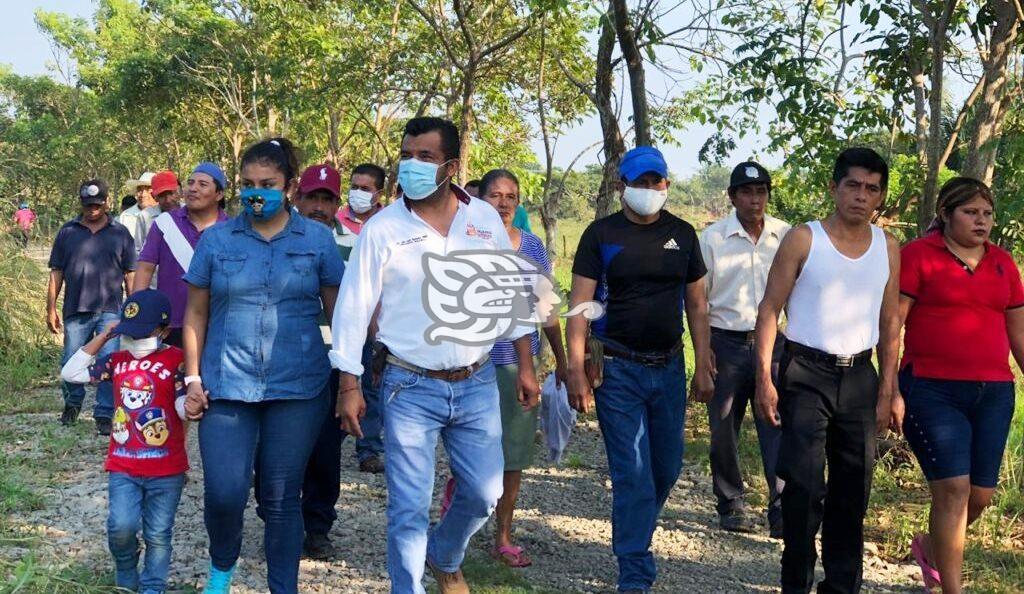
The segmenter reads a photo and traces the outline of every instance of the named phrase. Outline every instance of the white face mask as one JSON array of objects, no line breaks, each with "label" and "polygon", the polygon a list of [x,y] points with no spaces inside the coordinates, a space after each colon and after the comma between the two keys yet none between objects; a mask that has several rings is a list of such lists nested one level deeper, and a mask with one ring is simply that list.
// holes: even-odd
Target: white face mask
[{"label": "white face mask", "polygon": [[123,335],[120,338],[120,349],[129,351],[136,359],[145,357],[159,349],[161,342],[160,337],[154,336],[141,339],[136,339]]},{"label": "white face mask", "polygon": [[623,195],[623,199],[630,209],[642,216],[650,216],[660,211],[666,202],[668,197],[668,191],[651,189],[637,188],[626,186]]},{"label": "white face mask", "polygon": [[348,196],[349,205],[355,213],[360,214],[368,212],[373,207],[373,194],[364,190],[356,189],[350,189]]}]

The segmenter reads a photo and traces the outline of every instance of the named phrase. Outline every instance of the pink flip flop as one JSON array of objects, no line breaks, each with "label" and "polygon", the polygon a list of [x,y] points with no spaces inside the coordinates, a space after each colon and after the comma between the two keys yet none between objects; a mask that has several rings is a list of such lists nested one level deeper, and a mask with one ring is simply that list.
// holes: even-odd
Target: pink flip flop
[{"label": "pink flip flop", "polygon": [[918,534],[912,541],[911,550],[914,557],[921,570],[924,583],[927,588],[941,587],[941,576],[937,569],[930,563],[925,554],[925,550],[923,534]]},{"label": "pink flip flop", "polygon": [[511,568],[523,568],[531,566],[532,562],[525,553],[522,547],[516,546],[503,546],[491,550],[491,557]]}]

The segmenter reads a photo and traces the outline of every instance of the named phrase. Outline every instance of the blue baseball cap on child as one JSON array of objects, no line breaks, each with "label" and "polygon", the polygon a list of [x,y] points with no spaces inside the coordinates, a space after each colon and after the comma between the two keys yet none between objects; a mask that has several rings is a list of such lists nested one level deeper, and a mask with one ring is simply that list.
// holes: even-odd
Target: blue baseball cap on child
[{"label": "blue baseball cap on child", "polygon": [[666,162],[662,154],[658,149],[648,146],[639,146],[625,153],[620,163],[619,174],[630,184],[645,173],[652,172],[657,174],[664,178],[668,178],[668,171]]},{"label": "blue baseball cap on child", "polygon": [[163,292],[153,289],[147,289],[138,292],[128,297],[121,311],[121,321],[111,332],[116,335],[124,335],[136,339],[148,338],[159,327],[170,323],[171,306],[169,298]]}]

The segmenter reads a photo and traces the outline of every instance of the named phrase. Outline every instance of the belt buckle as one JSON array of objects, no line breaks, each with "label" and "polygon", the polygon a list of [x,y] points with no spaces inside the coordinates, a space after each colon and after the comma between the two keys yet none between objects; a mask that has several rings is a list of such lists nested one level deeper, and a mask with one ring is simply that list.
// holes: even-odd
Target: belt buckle
[{"label": "belt buckle", "polygon": [[640,364],[649,367],[662,367],[666,365],[667,361],[667,357],[663,356],[650,356],[648,357],[644,357]]},{"label": "belt buckle", "polygon": [[835,367],[841,367],[848,368],[853,367],[855,356],[851,355],[843,356],[838,356],[838,354],[835,358]]},{"label": "belt buckle", "polygon": [[454,369],[448,371],[447,376],[447,380],[449,383],[461,381],[467,379],[471,374],[471,367],[464,367],[460,368]]}]

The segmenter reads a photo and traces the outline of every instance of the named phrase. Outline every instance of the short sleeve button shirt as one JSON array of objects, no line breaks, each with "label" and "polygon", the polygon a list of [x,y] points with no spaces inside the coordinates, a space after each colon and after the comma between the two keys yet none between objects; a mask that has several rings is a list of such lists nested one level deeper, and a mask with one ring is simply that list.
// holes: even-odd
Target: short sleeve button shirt
[{"label": "short sleeve button shirt", "polygon": [[716,328],[737,331],[752,331],[755,326],[758,306],[764,295],[769,270],[782,239],[791,227],[785,222],[770,216],[765,215],[763,229],[756,241],[747,234],[734,210],[729,216],[711,225],[701,233],[700,244],[705,264],[708,268],[707,285],[710,325]]},{"label": "short sleeve button shirt", "polygon": [[124,275],[136,268],[136,255],[134,242],[128,230],[109,216],[108,224],[94,233],[81,222],[81,217],[77,217],[62,226],[56,235],[49,259],[49,268],[63,272],[64,283],[63,316],[66,318],[79,313],[121,312]]},{"label": "short sleeve button shirt", "polygon": [[249,217],[243,215],[205,230],[197,245],[189,270],[184,279],[188,284],[210,290],[210,309],[205,344],[201,359],[201,374],[212,398],[256,402],[275,399],[302,399],[315,397],[327,382],[330,366],[318,322],[321,311],[320,286],[339,286],[344,267],[331,231],[321,224],[292,213],[285,229],[268,241],[252,228]]},{"label": "short sleeve button shirt", "polygon": [[606,315],[592,324],[591,328],[598,338],[609,339],[635,351],[646,352],[662,352],[671,349],[680,339],[683,329],[682,320],[686,285],[702,278],[707,273],[694,228],[687,222],[663,210],[656,222],[646,225],[634,224],[621,211],[591,224],[582,235],[573,266],[573,273],[599,282],[596,299],[606,304]]},{"label": "short sleeve button shirt", "polygon": [[1014,379],[1009,364],[1009,343],[1006,325],[1006,310],[1024,306],[1024,293],[1018,268],[1009,253],[990,243],[986,243],[986,252],[973,272],[947,248],[941,232],[934,232],[906,245],[901,252],[900,292],[915,300],[906,320],[905,345],[902,366],[912,365],[913,374],[918,377],[971,381],[1010,381]]}]

